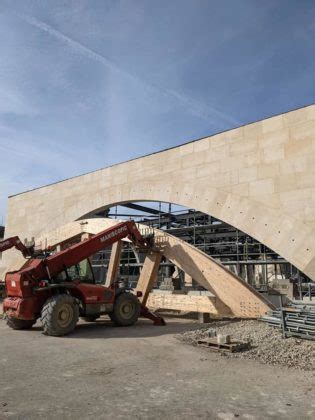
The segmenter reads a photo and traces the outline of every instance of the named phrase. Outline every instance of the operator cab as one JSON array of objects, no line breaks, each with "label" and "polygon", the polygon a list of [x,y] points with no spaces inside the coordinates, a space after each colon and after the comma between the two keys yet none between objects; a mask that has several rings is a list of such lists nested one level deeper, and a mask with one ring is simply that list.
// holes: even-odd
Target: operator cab
[{"label": "operator cab", "polygon": [[68,282],[78,281],[81,283],[95,284],[95,280],[91,265],[89,259],[86,259],[70,267],[61,272],[57,275],[55,280],[59,283]]}]

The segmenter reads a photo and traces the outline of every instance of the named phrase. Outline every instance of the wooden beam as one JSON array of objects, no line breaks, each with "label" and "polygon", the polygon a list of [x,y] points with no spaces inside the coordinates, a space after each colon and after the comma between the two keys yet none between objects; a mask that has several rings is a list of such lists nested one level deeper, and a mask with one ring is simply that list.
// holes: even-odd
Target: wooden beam
[{"label": "wooden beam", "polygon": [[155,310],[161,309],[165,309],[176,310],[186,312],[206,312],[214,314],[218,314],[218,310],[214,304],[215,300],[215,296],[194,296],[182,294],[160,293],[150,293],[147,303],[148,307]]},{"label": "wooden beam", "polygon": [[147,302],[147,306],[151,309],[155,310],[164,309],[174,310],[186,312],[191,312],[206,313],[211,314],[217,317],[220,316],[224,316],[228,314],[224,311],[225,307],[218,307],[218,303],[215,296],[197,295],[193,295],[165,293],[150,293]]},{"label": "wooden beam", "polygon": [[157,252],[152,252],[146,256],[140,275],[136,288],[136,292],[141,292],[142,296],[139,299],[141,303],[146,304],[149,294],[152,288],[155,281],[156,281],[160,263],[163,255]]},{"label": "wooden beam", "polygon": [[105,286],[108,287],[117,279],[117,276],[119,269],[120,260],[122,248],[122,241],[118,241],[112,245],[111,253],[108,268],[106,277]]},{"label": "wooden beam", "polygon": [[184,286],[188,288],[191,288],[193,285],[193,281],[192,276],[185,272],[184,275]]},{"label": "wooden beam", "polygon": [[222,311],[230,316],[245,318],[253,318],[260,317],[273,307],[259,293],[241,279],[215,260],[198,249],[167,233],[155,230],[155,246],[161,253],[178,267],[188,274],[198,283],[213,294],[217,298],[215,303],[219,312]]}]

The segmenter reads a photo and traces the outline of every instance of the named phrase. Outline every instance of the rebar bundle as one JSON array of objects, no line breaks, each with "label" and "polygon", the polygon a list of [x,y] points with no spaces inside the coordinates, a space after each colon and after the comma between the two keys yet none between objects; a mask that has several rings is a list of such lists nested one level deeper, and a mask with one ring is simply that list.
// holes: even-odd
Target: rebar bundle
[{"label": "rebar bundle", "polygon": [[262,321],[266,322],[271,326],[281,328],[283,332],[284,337],[293,336],[314,340],[315,340],[315,307],[310,305],[292,305],[292,306],[271,311],[266,315],[261,318]]}]

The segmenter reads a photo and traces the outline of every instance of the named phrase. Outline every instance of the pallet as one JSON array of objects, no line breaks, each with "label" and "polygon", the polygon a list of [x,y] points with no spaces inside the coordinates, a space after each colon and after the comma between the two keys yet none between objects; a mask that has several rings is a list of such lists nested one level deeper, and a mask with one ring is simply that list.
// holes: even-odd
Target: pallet
[{"label": "pallet", "polygon": [[199,340],[197,341],[197,345],[202,347],[206,347],[213,351],[233,352],[237,352],[248,349],[251,345],[247,342],[240,342],[234,341],[228,344],[219,344],[216,339],[202,339],[204,340]]}]

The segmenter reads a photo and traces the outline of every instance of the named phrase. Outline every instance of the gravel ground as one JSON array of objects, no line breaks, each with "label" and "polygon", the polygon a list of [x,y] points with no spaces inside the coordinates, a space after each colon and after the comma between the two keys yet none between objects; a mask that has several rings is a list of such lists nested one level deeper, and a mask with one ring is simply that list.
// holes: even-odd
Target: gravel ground
[{"label": "gravel ground", "polygon": [[237,418],[241,420],[310,420],[315,418],[314,385],[314,373],[268,365],[263,365],[255,360],[239,359],[227,359],[220,354],[181,343],[174,337],[184,331],[201,328],[196,321],[173,317],[166,317],[167,326],[152,326],[152,322],[142,319],[132,327],[114,327],[107,317],[93,323],[80,321],[73,333],[64,337],[51,337],[43,335],[39,324],[29,330],[13,331],[0,319],[0,420],[76,420],[80,419],[165,420],[227,420]]},{"label": "gravel ground", "polygon": [[177,335],[178,339],[189,344],[196,345],[197,340],[208,337],[208,332],[209,328],[221,334],[230,334],[233,340],[250,341],[252,347],[248,350],[236,353],[231,353],[225,352],[221,354],[230,358],[243,358],[254,359],[266,364],[279,365],[302,370],[315,371],[315,342],[296,338],[291,338],[283,339],[280,330],[271,327],[262,322],[251,320],[243,321],[217,321],[210,324],[204,328],[185,332]]}]

